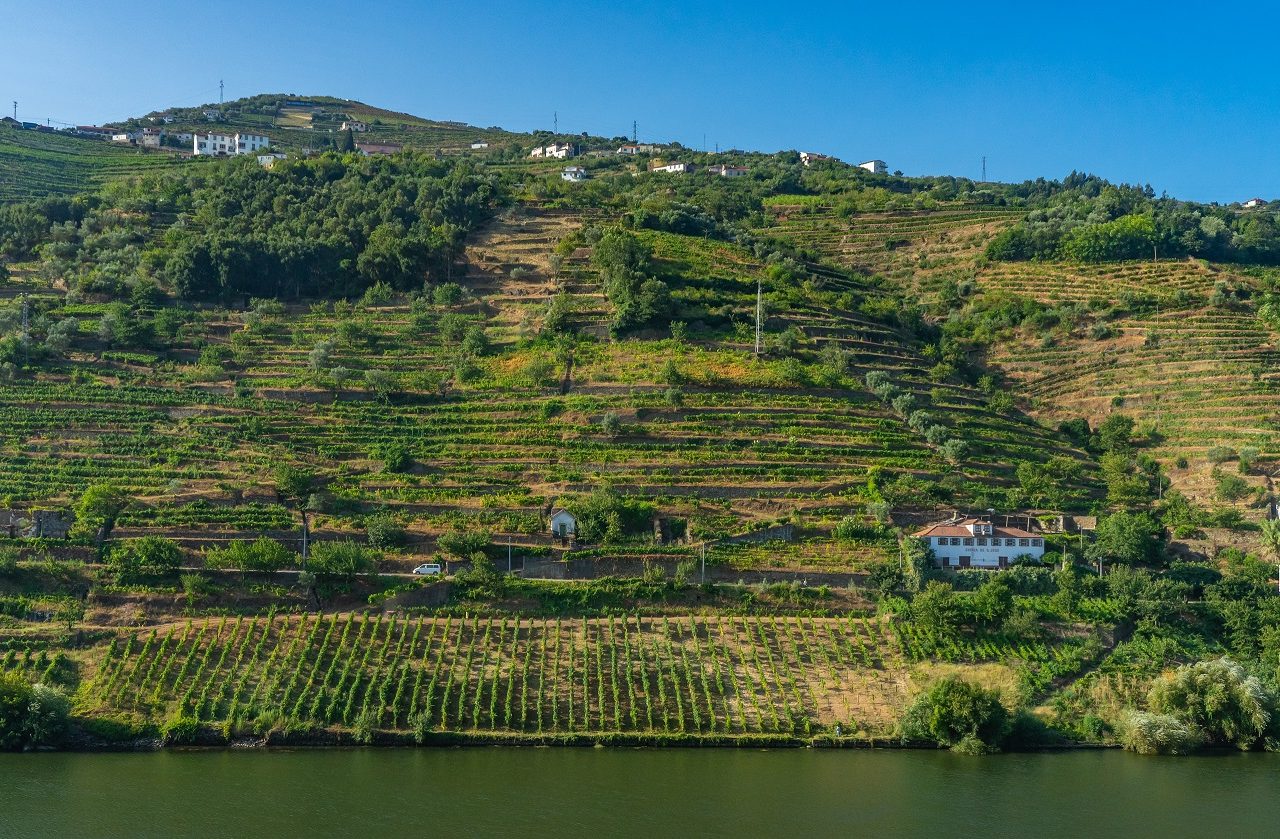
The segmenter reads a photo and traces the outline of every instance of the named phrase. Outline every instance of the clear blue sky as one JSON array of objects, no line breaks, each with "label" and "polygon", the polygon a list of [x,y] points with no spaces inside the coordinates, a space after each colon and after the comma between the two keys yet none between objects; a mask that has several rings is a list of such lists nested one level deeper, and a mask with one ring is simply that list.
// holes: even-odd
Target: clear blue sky
[{"label": "clear blue sky", "polygon": [[219,79],[225,79],[227,99],[263,92],[336,95],[425,116],[523,131],[549,127],[557,110],[561,130],[610,135],[628,133],[635,118],[645,139],[768,150],[792,148],[832,153],[852,162],[876,156],[908,174],[979,175],[983,154],[992,180],[1061,177],[1075,167],[1118,181],[1148,183],[1177,197],[1221,201],[1280,196],[1278,83],[1259,50],[1261,34],[1275,31],[1280,14],[1229,4],[1198,11],[1177,4],[1075,3],[1063,11],[1031,3],[972,4],[775,2],[506,2],[491,0],[449,3],[309,0],[221,3],[0,0],[0,96],[7,114],[17,98],[21,119],[96,123],[168,106],[217,101]]}]

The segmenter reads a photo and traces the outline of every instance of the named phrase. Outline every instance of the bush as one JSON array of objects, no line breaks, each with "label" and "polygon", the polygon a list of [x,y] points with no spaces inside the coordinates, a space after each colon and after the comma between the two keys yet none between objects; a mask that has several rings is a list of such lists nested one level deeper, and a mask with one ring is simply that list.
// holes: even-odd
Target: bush
[{"label": "bush", "polygon": [[924,589],[915,595],[911,602],[911,615],[914,622],[927,631],[938,633],[952,630],[959,624],[961,616],[961,607],[957,600],[950,584],[936,581],[929,581]]},{"label": "bush", "polygon": [[14,750],[56,743],[66,731],[70,716],[70,702],[62,692],[55,688],[43,685],[31,685],[20,673],[0,673],[0,750]]},{"label": "bush", "polygon": [[161,576],[176,572],[180,567],[183,554],[174,541],[158,536],[145,536],[116,546],[110,553],[109,562],[119,573],[131,576]]},{"label": "bush", "polygon": [[383,471],[391,473],[406,472],[412,464],[412,457],[407,447],[398,443],[382,443],[373,445],[370,449],[370,458],[383,461]]},{"label": "bush", "polygon": [[440,550],[459,559],[467,559],[477,552],[481,552],[490,544],[490,537],[488,533],[481,531],[468,531],[454,530],[442,534],[437,540],[437,545]]},{"label": "bush", "polygon": [[1274,708],[1273,698],[1259,679],[1250,675],[1237,663],[1225,657],[1183,666],[1159,679],[1153,686],[1147,699],[1152,712],[1176,717],[1191,728],[1203,732],[1204,739],[1211,745],[1227,745],[1246,750],[1257,744],[1267,733]]},{"label": "bush", "polygon": [[1197,750],[1203,744],[1203,735],[1195,728],[1170,715],[1132,711],[1122,720],[1120,728],[1121,743],[1127,749],[1140,754],[1188,754]]},{"label": "bush", "polygon": [[317,543],[312,548],[309,565],[310,570],[320,576],[343,578],[350,578],[360,573],[376,570],[382,555],[376,550],[349,540]]},{"label": "bush", "polygon": [[179,715],[172,718],[165,723],[160,731],[163,742],[167,745],[188,745],[194,743],[199,730],[199,719],[183,715]]},{"label": "bush", "polygon": [[923,694],[909,707],[900,724],[901,734],[904,740],[920,740],[929,741],[967,753],[996,751],[1003,743],[1009,727],[1009,716],[997,693],[952,677],[941,680]]},{"label": "bush", "polygon": [[261,537],[253,542],[243,541],[232,542],[223,548],[207,548],[204,552],[205,563],[209,568],[232,569],[247,572],[272,572],[289,566],[297,561],[298,555],[280,543],[266,537]]},{"label": "bush", "polygon": [[405,531],[394,518],[384,514],[379,514],[366,519],[365,526],[367,538],[370,546],[379,550],[391,550],[399,547],[405,542]]}]

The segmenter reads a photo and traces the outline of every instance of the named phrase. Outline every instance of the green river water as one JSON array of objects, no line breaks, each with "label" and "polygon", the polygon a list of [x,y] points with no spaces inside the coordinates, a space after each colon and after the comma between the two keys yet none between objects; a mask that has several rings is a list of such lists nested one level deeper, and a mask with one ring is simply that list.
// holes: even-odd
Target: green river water
[{"label": "green river water", "polygon": [[1145,758],[1117,752],[1011,755],[974,758],[934,752],[798,750],[643,750],[470,748],[300,751],[175,751],[147,754],[0,754],[0,837],[261,837],[536,836],[575,837],[752,836],[939,837],[1238,837],[1280,837],[1280,756],[1251,754],[1190,758]]}]

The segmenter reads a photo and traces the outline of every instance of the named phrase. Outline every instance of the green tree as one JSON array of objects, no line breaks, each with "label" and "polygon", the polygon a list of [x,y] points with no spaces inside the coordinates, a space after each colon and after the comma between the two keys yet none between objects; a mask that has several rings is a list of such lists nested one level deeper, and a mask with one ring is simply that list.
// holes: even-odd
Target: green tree
[{"label": "green tree", "polygon": [[478,552],[483,552],[490,542],[490,535],[483,531],[474,531],[452,530],[440,535],[437,540],[437,547],[442,551],[458,559],[466,559]]},{"label": "green tree", "polygon": [[171,540],[160,536],[149,535],[117,544],[110,554],[108,562],[121,573],[130,576],[162,576],[176,572],[180,568],[183,555],[177,544]]},{"label": "green tree", "polygon": [[356,148],[352,130],[349,126],[345,131],[341,132],[341,136],[338,145],[338,151],[343,152],[354,152]]},{"label": "green tree", "polygon": [[1086,555],[1089,560],[1127,564],[1131,565],[1151,562],[1158,558],[1160,545],[1158,539],[1161,528],[1148,513],[1115,512],[1099,521],[1094,542],[1087,548]]},{"label": "green tree", "polygon": [[975,617],[987,626],[1002,624],[1011,613],[1014,605],[1013,593],[1006,577],[1000,574],[994,574],[985,581],[973,594],[969,602],[970,608]]},{"label": "green tree", "polygon": [[900,724],[900,730],[904,740],[925,740],[966,752],[984,752],[997,750],[1005,739],[1009,726],[1009,714],[1000,701],[999,694],[950,676],[939,681],[923,694],[909,707]]},{"label": "green tree", "polygon": [[120,487],[107,483],[97,483],[85,489],[77,503],[75,509],[77,523],[80,527],[94,532],[96,544],[101,547],[110,536],[120,515],[131,503],[131,499]]},{"label": "green tree", "polygon": [[376,570],[382,555],[376,550],[349,540],[320,542],[316,543],[311,551],[310,570],[320,577],[335,579],[352,579],[358,574]]},{"label": "green tree", "polygon": [[961,607],[949,583],[934,580],[927,583],[925,587],[914,596],[911,602],[911,619],[922,628],[930,632],[941,633],[953,631],[959,625],[961,617]]}]

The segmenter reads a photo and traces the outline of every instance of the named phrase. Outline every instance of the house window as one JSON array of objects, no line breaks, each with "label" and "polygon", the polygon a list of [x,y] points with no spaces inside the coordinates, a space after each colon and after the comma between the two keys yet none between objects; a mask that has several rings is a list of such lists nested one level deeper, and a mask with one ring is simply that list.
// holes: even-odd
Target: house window
[{"label": "house window", "polygon": [[972,546],[974,543],[974,539],[971,537],[965,537],[962,543],[966,546]]},{"label": "house window", "polygon": [[952,537],[950,541],[951,541],[951,545],[955,546],[959,546],[961,543],[961,539],[957,537]]},{"label": "house window", "polygon": [[1030,540],[1033,547],[1041,547],[1044,541],[1040,538],[1034,538]]},{"label": "house window", "polygon": [[1019,546],[1025,547],[1029,545],[1030,540],[1026,538],[1020,538],[1018,541]]},{"label": "house window", "polygon": [[1016,546],[1017,540],[1013,538],[1007,538],[1005,541],[1006,546]]},{"label": "house window", "polygon": [[987,546],[987,539],[984,537],[978,537],[977,542],[978,546]]}]

